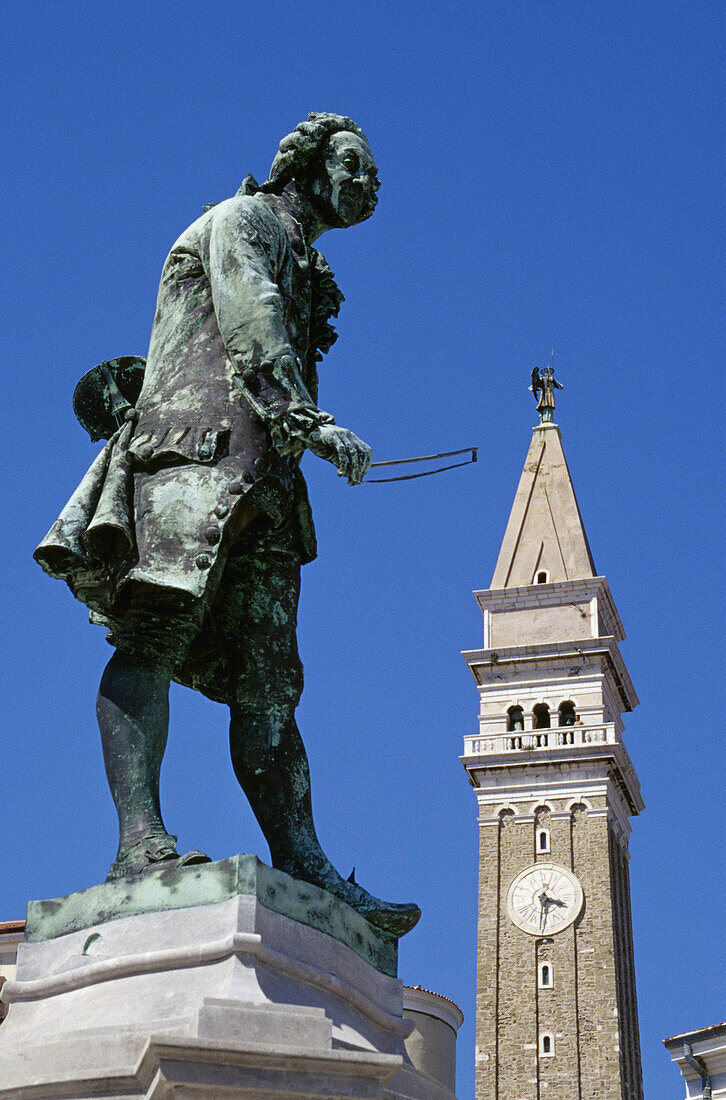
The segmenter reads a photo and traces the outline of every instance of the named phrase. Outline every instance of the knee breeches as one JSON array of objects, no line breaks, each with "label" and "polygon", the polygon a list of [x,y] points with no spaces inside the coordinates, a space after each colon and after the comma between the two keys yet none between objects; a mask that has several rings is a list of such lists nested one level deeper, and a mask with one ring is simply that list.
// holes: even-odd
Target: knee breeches
[{"label": "knee breeches", "polygon": [[[241,540],[230,549],[220,570],[220,579],[214,591],[208,590],[203,601],[173,589],[138,583],[133,584],[128,611],[112,639],[117,647],[147,666],[168,667],[173,677],[205,691],[206,664],[224,663],[224,676],[214,675],[227,684],[224,693],[205,692],[214,698],[245,708],[265,709],[271,705],[297,705],[303,686],[303,672],[298,653],[296,633],[301,561],[294,525],[289,521],[275,528],[263,521],[250,527]],[[193,670],[180,675],[186,664]]]}]

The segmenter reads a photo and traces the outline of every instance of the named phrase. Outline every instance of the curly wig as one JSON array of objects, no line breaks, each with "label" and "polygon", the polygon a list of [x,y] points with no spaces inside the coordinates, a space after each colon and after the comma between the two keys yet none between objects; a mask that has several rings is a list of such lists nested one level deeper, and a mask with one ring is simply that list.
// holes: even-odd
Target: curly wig
[{"label": "curly wig", "polygon": [[350,118],[336,114],[311,112],[307,120],[299,123],[294,130],[280,141],[279,150],[272,164],[268,178],[260,189],[265,192],[279,193],[291,179],[300,178],[332,134],[339,132],[352,132],[367,142],[365,134]]}]

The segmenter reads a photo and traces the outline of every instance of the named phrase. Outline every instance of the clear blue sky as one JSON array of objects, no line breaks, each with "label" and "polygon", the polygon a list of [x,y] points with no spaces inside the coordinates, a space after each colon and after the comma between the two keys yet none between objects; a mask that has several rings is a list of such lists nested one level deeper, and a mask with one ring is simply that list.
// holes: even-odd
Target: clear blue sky
[{"label": "clear blue sky", "polygon": [[[378,459],[480,444],[479,465],[404,485],[348,487],[319,459],[304,459],[318,526],[320,558],[304,572],[300,636],[308,681],[299,716],[311,759],[319,832],[339,868],[384,897],[419,900],[425,915],[401,948],[400,976],[453,997],[467,1013],[459,1044],[460,1100],[472,1097],[477,833],[475,800],[458,761],[463,736],[476,730],[477,690],[458,652],[481,644],[481,617],[470,592],[489,583],[535,418],[528,376],[554,345],[559,378],[558,419],[598,570],[607,574],[629,637],[622,649],[642,703],[627,724],[627,744],[640,775],[647,809],[633,827],[631,873],[646,1096],[678,1098],[682,1087],[660,1043],[664,1036],[724,1019],[724,709],[718,653],[723,615],[722,447],[724,354],[724,7],[721,3],[358,2],[57,3],[4,1],[3,129],[5,163],[3,316],[5,601],[0,919],[22,917],[27,899],[57,896],[100,881],[114,853],[117,825],[104,777],[92,707],[108,645],[64,586],[45,577],[30,555],[96,452],[70,410],[73,386],[83,372],[104,357],[146,352],[159,273],[169,246],[206,203],[232,194],[247,171],[264,178],[280,137],[312,109],[347,112],[368,131],[383,182],[378,213],[369,223],[320,242],[348,299],[339,318],[340,339],[321,369],[321,405],[371,443]],[[162,789],[167,823],[185,848],[202,847],[217,859],[237,851],[267,851],[228,765],[223,709],[177,688]]]}]

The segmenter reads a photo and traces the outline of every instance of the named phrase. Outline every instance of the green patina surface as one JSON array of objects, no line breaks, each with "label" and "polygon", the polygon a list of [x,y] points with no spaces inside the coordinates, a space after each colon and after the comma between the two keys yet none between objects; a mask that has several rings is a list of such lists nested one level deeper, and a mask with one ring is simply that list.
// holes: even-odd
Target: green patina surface
[{"label": "green patina surface", "polygon": [[215,904],[237,896],[251,896],[268,909],[325,933],[347,946],[377,970],[393,977],[397,976],[397,943],[378,931],[349,906],[325,891],[270,868],[253,855],[240,854],[219,862],[158,871],[94,886],[61,898],[28,902],[25,941],[40,942],[128,916]]},{"label": "green patina surface", "polygon": [[[96,708],[106,772],[120,823],[118,853],[106,885],[60,901],[31,905],[31,928],[41,938],[127,914],[215,902],[240,892],[256,894],[262,903],[339,937],[365,957],[382,958],[371,924],[393,938],[409,932],[421,915],[417,905],[384,902],[336,870],[321,847],[313,821],[308,760],[294,716],[304,681],[296,638],[300,566],[316,556],[313,521],[300,462],[305,449],[331,464],[354,485],[361,482],[373,456],[369,446],[317,405],[318,364],[336,337],[330,322],[343,300],[329,267],[313,244],[328,230],[356,226],[374,214],[380,182],[364,132],[347,116],[315,111],[282,140],[266,181],[260,186],[249,175],[237,194],[210,208],[178,237],[162,270],[148,355],[110,358],[83,375],[74,395],[74,409],[94,440],[109,439],[34,555],[48,574],[66,581],[117,649],[103,672]],[[160,860],[180,856],[160,814],[159,779],[169,726],[168,696],[171,677],[229,707],[232,767],[269,845],[272,862],[318,885],[292,890],[262,871],[219,863],[216,869],[163,870]],[[353,924],[347,915],[349,904],[362,920]],[[335,910],[329,893],[346,904]]]}]

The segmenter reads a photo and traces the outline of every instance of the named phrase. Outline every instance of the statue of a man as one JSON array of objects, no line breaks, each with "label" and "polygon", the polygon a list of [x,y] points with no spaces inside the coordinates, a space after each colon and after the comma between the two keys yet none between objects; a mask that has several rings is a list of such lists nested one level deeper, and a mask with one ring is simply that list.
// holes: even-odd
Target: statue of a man
[{"label": "statue of a man", "polygon": [[169,681],[184,683],[229,707],[232,765],[269,844],[273,866],[334,893],[390,934],[401,935],[419,919],[416,905],[385,904],[340,875],[322,851],[313,823],[308,762],[294,716],[304,681],[295,635],[301,564],[316,556],[315,536],[300,460],[306,448],[335,465],[353,484],[362,481],[371,461],[371,448],[317,406],[317,364],[337,336],[329,323],[343,300],[325,260],[311,245],[326,229],[356,226],[374,213],[380,181],[366,136],[350,119],[335,114],[312,114],[281,142],[267,181],[261,187],[249,176],[236,196],[211,207],[180,236],[164,264],[142,388],[135,401],[121,400],[126,416],[35,553],[44,570],[67,581],[75,595],[90,607],[92,620],[106,624],[115,649],[101,680],[97,709],[107,775],[120,822],[119,848],[108,879],[140,874],[155,867],[208,861],[201,851],[180,855],[161,818],[158,779],[167,737]]}]

